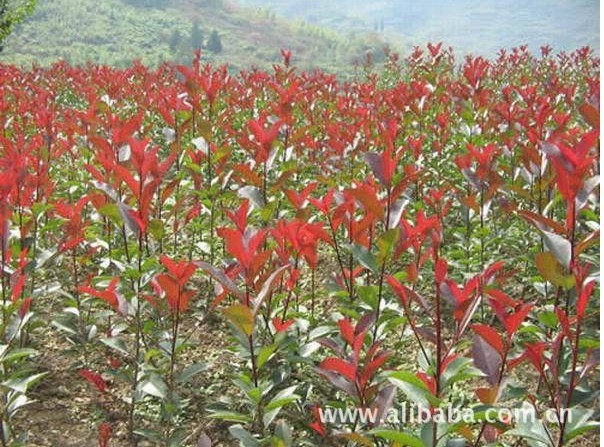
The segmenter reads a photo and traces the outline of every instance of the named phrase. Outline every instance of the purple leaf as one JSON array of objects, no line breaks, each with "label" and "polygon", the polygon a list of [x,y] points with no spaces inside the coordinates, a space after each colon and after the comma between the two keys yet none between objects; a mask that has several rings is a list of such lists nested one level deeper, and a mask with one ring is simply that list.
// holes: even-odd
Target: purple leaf
[{"label": "purple leaf", "polygon": [[382,389],[379,393],[375,400],[375,404],[377,408],[376,421],[376,426],[381,426],[384,422],[383,420],[389,411],[392,407],[393,403],[396,393],[396,385],[389,385]]},{"label": "purple leaf", "polygon": [[280,267],[270,275],[263,285],[255,300],[253,307],[253,311],[254,315],[257,313],[262,303],[266,298],[270,290],[272,284],[277,277],[286,269],[291,266],[287,264]]},{"label": "purple leaf", "polygon": [[212,442],[208,435],[206,433],[202,433],[199,438],[197,443],[197,447],[212,447]]},{"label": "purple leaf", "polygon": [[138,222],[132,217],[131,210],[128,206],[121,201],[117,201],[118,208],[120,215],[126,226],[137,238],[141,231],[141,229]]},{"label": "purple leaf", "polygon": [[383,184],[387,186],[386,181],[384,174],[383,167],[382,158],[379,154],[373,153],[365,153],[364,156],[365,161],[371,169],[375,177]]},{"label": "purple leaf", "polygon": [[342,356],[344,355],[344,352],[342,348],[338,343],[331,339],[323,338],[321,338],[316,340],[317,343],[332,350],[339,355]]},{"label": "purple leaf", "polygon": [[208,263],[203,261],[195,261],[194,263],[200,268],[205,271],[217,281],[230,292],[240,299],[245,300],[245,295],[238,287],[224,272],[220,270]]},{"label": "purple leaf", "polygon": [[370,327],[375,323],[376,315],[373,311],[372,313],[367,314],[362,317],[357,324],[355,330],[355,335],[357,335],[366,330]]},{"label": "purple leaf", "polygon": [[322,368],[317,368],[317,372],[324,377],[330,382],[337,388],[345,392],[351,396],[356,396],[356,391],[354,385],[348,381],[340,375]]},{"label": "purple leaf", "polygon": [[436,343],[436,335],[434,329],[433,329],[426,327],[419,327],[416,329],[419,334],[427,340],[433,343]]},{"label": "purple leaf", "polygon": [[501,357],[494,347],[493,347],[481,337],[476,334],[473,338],[472,354],[473,356],[474,365],[485,374],[489,384],[493,386],[497,384],[502,361]]}]

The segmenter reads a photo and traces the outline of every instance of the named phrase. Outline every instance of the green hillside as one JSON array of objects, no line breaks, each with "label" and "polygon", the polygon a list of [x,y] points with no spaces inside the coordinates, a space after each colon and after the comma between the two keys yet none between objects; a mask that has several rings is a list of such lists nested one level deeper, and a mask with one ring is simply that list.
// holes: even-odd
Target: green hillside
[{"label": "green hillside", "polygon": [[599,49],[599,2],[595,0],[487,0],[332,0],[328,2],[319,0],[239,0],[245,5],[271,10],[284,17],[293,17],[343,32],[376,32],[383,38],[407,49],[414,45],[424,45],[429,41],[443,41],[448,45],[452,45],[459,55],[471,52],[494,56],[499,49],[528,44],[532,50],[538,51],[540,45],[550,44],[557,50],[572,50],[585,45]]},{"label": "green hillside", "polygon": [[[78,0],[39,0],[35,13],[6,40],[5,49],[0,55],[0,61],[25,65],[33,63],[49,64],[59,59],[64,59],[74,64],[82,64],[88,61],[124,66],[139,58],[145,64],[155,65],[165,60],[180,62],[190,60],[195,47],[201,47],[205,59],[218,63],[228,62],[234,70],[255,66],[264,68],[279,60],[281,48],[291,49],[294,55],[292,63],[306,69],[318,67],[330,71],[342,73],[351,70],[354,60],[360,60],[368,50],[380,54],[384,45],[374,37],[341,34],[325,28],[300,22],[288,22],[277,17],[273,12],[248,9],[219,0]],[[221,43],[216,47],[217,38]]]}]

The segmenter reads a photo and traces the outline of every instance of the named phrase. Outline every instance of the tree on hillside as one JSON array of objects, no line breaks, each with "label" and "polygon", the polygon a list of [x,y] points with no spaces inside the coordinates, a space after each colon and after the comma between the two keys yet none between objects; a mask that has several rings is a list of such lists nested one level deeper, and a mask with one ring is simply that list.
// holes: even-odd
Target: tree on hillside
[{"label": "tree on hillside", "polygon": [[25,19],[25,17],[32,13],[36,3],[36,0],[0,0],[0,53],[3,48],[3,43],[7,36],[13,31],[14,27]]},{"label": "tree on hillside", "polygon": [[175,52],[178,48],[180,44],[181,40],[181,35],[177,27],[172,33],[169,40],[169,47],[172,52]]},{"label": "tree on hillside", "polygon": [[198,22],[193,22],[191,33],[191,43],[193,50],[198,50],[202,48],[203,44],[203,33]]},{"label": "tree on hillside", "polygon": [[215,8],[221,8],[224,6],[223,1],[224,0],[205,0],[205,4],[210,7]]},{"label": "tree on hillside", "polygon": [[125,0],[127,4],[129,4],[136,7],[151,8],[158,8],[162,7],[164,3],[163,0]]},{"label": "tree on hillside", "polygon": [[223,48],[220,36],[216,30],[213,30],[209,37],[207,44],[207,49],[212,52],[215,53],[219,53],[221,52]]}]

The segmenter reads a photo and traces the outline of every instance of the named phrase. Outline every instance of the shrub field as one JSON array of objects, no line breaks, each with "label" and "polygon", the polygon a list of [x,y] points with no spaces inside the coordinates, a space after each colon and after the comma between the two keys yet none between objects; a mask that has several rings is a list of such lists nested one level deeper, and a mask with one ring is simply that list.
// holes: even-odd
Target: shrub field
[{"label": "shrub field", "polygon": [[[228,68],[201,64],[198,54],[189,65],[148,68],[139,64],[123,69],[92,65],[77,68],[64,63],[26,70],[0,64],[0,430],[1,446],[389,446],[438,447],[598,445],[599,410],[599,119],[600,61],[588,48],[557,55],[547,46],[534,56],[524,46],[501,52],[492,60],[469,56],[455,60],[449,47],[431,44],[403,58],[391,53],[383,67],[362,66],[355,81],[344,82],[325,72],[300,72],[288,50],[273,70],[232,73]],[[425,417],[408,418],[413,408]]]}]

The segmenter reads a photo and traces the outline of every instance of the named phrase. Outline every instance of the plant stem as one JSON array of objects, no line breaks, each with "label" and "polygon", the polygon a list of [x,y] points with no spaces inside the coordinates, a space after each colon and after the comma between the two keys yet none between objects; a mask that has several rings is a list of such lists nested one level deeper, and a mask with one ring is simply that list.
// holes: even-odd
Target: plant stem
[{"label": "plant stem", "polygon": [[138,385],[139,367],[139,361],[141,350],[142,329],[141,318],[141,304],[140,295],[142,268],[143,244],[143,233],[139,231],[138,246],[138,275],[135,292],[136,300],[135,329],[135,351],[131,392],[132,392],[132,400],[129,411],[128,428],[132,444],[135,447],[138,445],[138,441],[134,434],[134,430],[135,420],[134,415],[136,403],[136,393]]},{"label": "plant stem", "polygon": [[[382,262],[380,273],[378,288],[378,296],[376,312],[376,318],[374,327],[373,332],[373,339],[376,339],[379,326],[379,319],[381,312],[381,306],[383,291],[383,287],[387,257],[386,255]],[[387,232],[390,219],[391,201],[391,189],[392,188],[388,187],[387,192],[387,208],[386,213],[385,228]]]},{"label": "plant stem", "polygon": [[[442,359],[442,325],[441,304],[440,289],[439,284],[435,281],[435,306],[436,344],[436,360],[435,383],[436,392],[435,393],[436,397],[438,398],[440,394],[440,379],[442,371],[441,372],[442,366],[441,367]],[[436,447],[437,443],[438,427],[436,423],[433,423],[432,442],[432,447]],[[439,260],[438,249],[435,247],[435,257],[434,261],[435,267]]]}]

